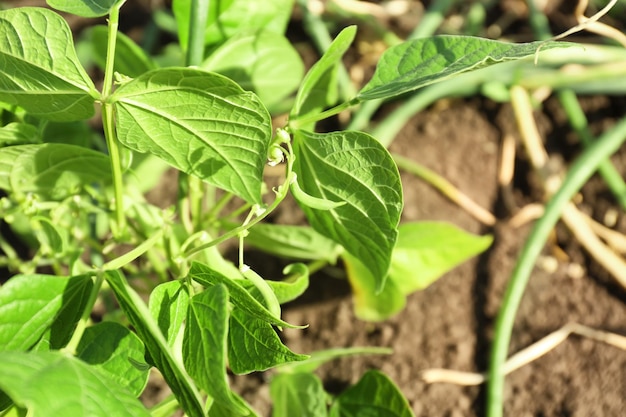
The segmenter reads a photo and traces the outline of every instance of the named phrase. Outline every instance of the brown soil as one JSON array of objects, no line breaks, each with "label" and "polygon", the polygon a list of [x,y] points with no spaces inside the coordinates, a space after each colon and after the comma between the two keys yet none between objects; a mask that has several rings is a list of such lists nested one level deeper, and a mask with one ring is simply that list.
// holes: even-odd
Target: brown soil
[{"label": "brown soil", "polygon": [[[365,346],[385,346],[393,349],[393,355],[381,357],[366,356],[341,359],[324,366],[319,372],[329,390],[336,392],[357,381],[368,368],[381,369],[396,382],[408,399],[417,416],[479,416],[484,414],[484,389],[480,387],[462,387],[450,384],[426,384],[420,377],[421,371],[432,367],[477,372],[486,370],[494,320],[508,279],[531,226],[513,228],[507,220],[511,213],[503,208],[502,193],[496,182],[499,145],[502,134],[510,132],[510,109],[475,100],[445,102],[414,117],[390,148],[427,166],[441,174],[481,205],[496,213],[500,219],[495,227],[487,228],[421,181],[403,172],[405,207],[403,221],[438,220],[451,222],[468,231],[479,234],[492,233],[495,239],[491,248],[481,256],[460,266],[423,291],[410,295],[405,311],[383,323],[364,323],[354,317],[351,296],[332,297],[333,289],[345,294],[345,283],[317,274],[305,297],[307,301],[285,307],[285,319],[290,322],[310,324],[307,330],[284,330],[284,340],[294,351],[307,352],[336,347]],[[619,416],[626,410],[626,351],[572,335],[568,340],[540,359],[511,374],[506,380],[505,416]],[[559,239],[544,250],[544,259],[555,260],[561,246],[570,258],[559,261],[555,271],[535,268],[518,314],[511,344],[512,354],[570,322],[619,333],[626,331],[626,293],[615,285],[603,270],[585,255],[566,229],[558,226]],[[265,415],[270,415],[264,379],[242,381],[234,379],[235,387]],[[523,172],[517,175],[513,198],[520,206],[535,199],[530,196],[541,194],[530,186],[532,174]],[[579,206],[591,213],[606,191],[601,182],[593,180],[586,186],[583,195],[589,197]],[[543,117],[549,138],[565,146],[565,133],[558,131]],[[585,273],[580,277],[571,274],[573,264],[581,266]],[[626,219],[621,215],[617,227],[623,232]]]}]

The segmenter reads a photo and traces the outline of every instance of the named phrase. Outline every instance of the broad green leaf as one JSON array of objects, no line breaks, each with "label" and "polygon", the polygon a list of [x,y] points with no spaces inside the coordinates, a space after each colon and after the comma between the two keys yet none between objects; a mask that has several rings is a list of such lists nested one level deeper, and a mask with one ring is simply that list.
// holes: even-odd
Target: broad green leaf
[{"label": "broad green leaf", "polygon": [[[151,70],[156,69],[156,65],[148,56],[141,47],[136,44],[132,39],[118,31],[117,36],[114,63],[114,70],[119,73],[129,77],[137,77]],[[108,26],[97,25],[90,29],[90,36],[93,49],[93,59],[100,68],[104,70],[107,56]]]},{"label": "broad green leaf", "polygon": [[295,132],[294,145],[295,159],[294,169],[303,190],[312,196],[346,204],[330,210],[318,210],[301,205],[312,227],[318,232],[341,245],[368,268],[374,277],[377,291],[382,290],[389,267],[392,250],[397,238],[397,228],[403,204],[400,177],[395,163],[385,148],[375,139],[365,133],[348,131],[320,134],[299,130]]},{"label": "broad green leaf", "polygon": [[300,361],[308,358],[307,355],[296,354],[283,344],[271,324],[255,317],[240,309],[232,312],[230,320],[228,351],[229,366],[235,374],[245,374],[255,371],[263,371],[278,365],[290,362]]},{"label": "broad green leaf", "polygon": [[0,146],[36,143],[41,142],[41,136],[37,128],[33,125],[25,123],[13,122],[0,127]]},{"label": "broad green leaf", "polygon": [[160,284],[151,292],[149,302],[149,309],[153,317],[157,322],[170,347],[173,347],[179,333],[182,330],[184,321],[186,317],[189,303],[189,294],[188,289],[183,281],[177,280]]},{"label": "broad green leaf", "polygon": [[356,26],[350,26],[343,29],[337,36],[324,54],[311,68],[306,75],[297,94],[290,118],[295,119],[311,113],[318,112],[327,106],[333,104],[337,100],[336,83],[336,77],[337,69],[342,57],[348,49],[354,39],[357,30]]},{"label": "broad green leaf", "polygon": [[183,358],[186,369],[200,387],[210,395],[217,402],[230,409],[232,415],[248,415],[246,409],[241,403],[241,399],[233,395],[229,387],[226,371],[227,345],[229,315],[228,290],[225,285],[218,284],[210,287],[191,298],[183,340]]},{"label": "broad green leaf", "polygon": [[243,89],[255,92],[268,108],[274,107],[280,103],[300,85],[304,72],[304,66],[299,55],[290,42],[282,35],[266,31],[260,31],[235,37],[230,39],[211,54],[200,66],[204,69],[222,74],[237,82]]},{"label": "broad green leaf", "polygon": [[10,192],[22,194],[31,193],[39,194],[47,198],[58,200],[65,198],[80,191],[82,187],[95,183],[110,182],[110,162],[108,156],[102,153],[77,146],[58,143],[34,144],[22,145],[0,148],[0,188]]},{"label": "broad green leaf", "polygon": [[99,17],[107,15],[116,4],[122,3],[127,0],[45,0],[49,5],[57,10],[83,17],[90,18]]},{"label": "broad green leaf", "polygon": [[367,417],[371,416],[382,417],[415,417],[407,401],[398,388],[388,377],[378,371],[371,370],[366,372],[359,382],[342,393],[337,398],[333,403],[330,412],[330,417]]},{"label": "broad green leaf", "polygon": [[0,356],[0,389],[9,395],[16,405],[29,410],[28,415],[34,417],[63,416],[116,417],[150,417],[149,413],[137,398],[122,386],[109,379],[106,374],[76,358],[57,352],[3,352]]},{"label": "broad green leaf", "polygon": [[330,239],[320,234],[310,227],[302,226],[278,225],[263,223],[259,223],[249,230],[249,232],[245,239],[245,242],[268,253],[275,255],[292,259],[311,260],[325,260],[331,263],[335,263],[338,255],[342,252],[342,248]]},{"label": "broad green leaf", "polygon": [[389,276],[389,280],[393,282],[404,295],[425,288],[445,273],[463,262],[487,249],[491,245],[493,238],[489,236],[476,236],[468,233],[451,224],[440,222],[417,222],[402,224],[399,229],[399,238],[393,251]]},{"label": "broad green leaf", "polygon": [[271,122],[269,114],[258,98],[252,93],[246,92],[234,82],[223,76],[191,68],[169,68],[149,72],[120,86],[113,95],[112,100],[115,106],[118,138],[126,146],[139,152],[148,152],[157,156],[178,169],[231,192],[252,203],[261,203],[262,174],[271,137]]},{"label": "broad green leaf", "polygon": [[322,365],[339,358],[360,355],[388,355],[394,352],[388,348],[366,346],[366,347],[335,348],[317,351],[311,353],[310,358],[299,362],[282,365],[278,369],[280,373],[311,373],[317,370]]},{"label": "broad green leaf", "polygon": [[354,308],[356,317],[362,320],[375,322],[384,320],[401,311],[407,302],[404,294],[398,287],[394,281],[387,279],[381,291],[377,286],[378,281],[372,274],[369,268],[365,267],[360,261],[348,253],[344,253],[342,257],[348,278],[351,285],[354,302]]},{"label": "broad green leaf", "polygon": [[277,326],[282,326],[290,328],[302,328],[302,326],[296,326],[288,323],[276,317],[264,306],[249,293],[244,286],[239,283],[240,279],[232,279],[227,277],[205,265],[197,262],[193,262],[189,271],[189,277],[207,288],[218,285],[223,285],[228,288],[230,295],[230,301],[238,307],[259,319]]},{"label": "broad green leaf", "polygon": [[144,345],[138,337],[124,326],[114,322],[101,322],[86,329],[76,349],[76,355],[85,362],[96,367],[118,385],[126,388],[129,392],[138,397],[144,389],[147,383],[149,374],[147,365],[142,369],[135,365],[144,363]]},{"label": "broad green leaf", "polygon": [[296,373],[292,374],[278,374],[273,377],[270,383],[270,394],[272,401],[272,417],[290,417],[294,416],[305,417],[325,417],[328,415],[326,403],[327,395],[325,391],[321,380],[316,375],[309,373]]},{"label": "broad green leaf", "polygon": [[[189,28],[191,13],[192,0],[173,0],[172,4],[172,8],[176,21],[176,25],[178,33],[179,42],[182,48],[186,51],[189,40]],[[234,0],[214,0],[209,2],[209,7],[207,17],[207,26],[212,25],[224,11],[228,9],[232,4]]]},{"label": "broad green leaf", "polygon": [[89,276],[63,277],[36,274],[15,276],[0,288],[0,350],[4,351],[15,350],[25,351],[31,348],[37,343],[43,343],[44,348],[60,349],[68,342],[87,302],[93,283]]},{"label": "broad green leaf", "polygon": [[191,417],[205,417],[203,400],[189,376],[186,372],[183,365],[176,357],[168,345],[158,326],[140,296],[131,288],[126,280],[119,271],[105,271],[105,277],[116,297],[120,306],[140,338],[143,342],[153,364],[158,368],[187,415]]},{"label": "broad green leaf", "polygon": [[20,106],[32,115],[45,119],[60,121],[67,121],[87,119],[94,114],[94,101],[99,95],[93,83],[79,62],[75,51],[70,28],[62,17],[49,9],[24,7],[0,11],[0,100]]},{"label": "broad green leaf", "polygon": [[536,42],[517,44],[475,37],[451,35],[439,35],[433,37],[414,39],[392,47],[383,53],[378,63],[373,77],[362,89],[356,97],[360,100],[384,99],[405,93],[469,70],[480,68],[506,61],[524,58],[534,55],[541,44],[542,50],[568,45],[564,43],[554,43]]}]

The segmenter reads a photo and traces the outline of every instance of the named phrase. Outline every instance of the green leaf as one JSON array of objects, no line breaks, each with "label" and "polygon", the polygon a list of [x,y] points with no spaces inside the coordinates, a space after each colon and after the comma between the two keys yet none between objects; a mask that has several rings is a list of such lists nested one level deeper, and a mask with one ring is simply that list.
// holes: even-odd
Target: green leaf
[{"label": "green leaf", "polygon": [[150,152],[178,169],[231,192],[252,203],[261,203],[262,174],[271,137],[271,121],[266,109],[254,94],[243,90],[236,83],[220,75],[190,68],[169,68],[149,72],[119,87],[112,97],[116,112],[118,139],[127,147],[140,152]]},{"label": "green leaf", "polygon": [[105,271],[105,277],[116,297],[120,306],[133,326],[137,334],[144,343],[147,351],[153,364],[158,368],[187,415],[191,417],[204,417],[205,413],[202,399],[193,382],[186,372],[183,365],[176,357],[168,345],[156,322],[152,318],[150,312],[139,295],[132,289],[119,271]]},{"label": "green leaf", "polygon": [[302,226],[278,225],[263,223],[259,223],[249,230],[249,232],[245,239],[246,243],[271,254],[292,259],[311,260],[325,260],[330,263],[335,263],[338,255],[344,250],[333,241],[320,234],[310,227]]},{"label": "green leaf", "polygon": [[12,122],[0,127],[0,146],[24,144],[41,142],[41,136],[37,128],[33,125],[25,123]]},{"label": "green leaf", "polygon": [[81,66],[74,49],[71,30],[63,18],[49,9],[23,7],[0,11],[0,100],[23,107],[29,114],[45,119],[61,121],[70,121],[90,118],[94,113],[94,103],[99,94],[90,78]]},{"label": "green leaf", "polygon": [[200,66],[204,69],[222,74],[237,82],[245,90],[254,91],[268,108],[276,106],[280,103],[300,85],[304,72],[304,66],[298,53],[289,41],[282,35],[265,31],[254,32],[232,38],[215,50]]},{"label": "green leaf", "polygon": [[[265,280],[267,284],[275,295],[277,300],[281,304],[292,301],[302,295],[309,285],[309,271],[307,265],[300,263],[287,265],[282,272],[289,277],[282,281],[269,280]],[[259,290],[255,287],[253,283],[248,280],[238,280],[237,282],[243,287],[257,300],[263,300],[263,296]]]},{"label": "green leaf", "polygon": [[467,36],[444,35],[410,40],[390,48],[384,52],[379,61],[373,77],[362,89],[356,97],[361,100],[383,99],[399,95],[442,80],[456,74],[506,61],[524,58],[534,55],[541,44],[543,50],[567,45],[566,43],[546,42],[537,42],[518,44]]},{"label": "green leaf", "polygon": [[293,374],[278,374],[273,377],[270,384],[270,394],[273,406],[272,413],[272,417],[290,417],[294,416],[305,417],[326,417],[328,414],[326,404],[326,399],[327,395],[324,390],[322,382],[316,375],[308,373],[297,373]]},{"label": "green leaf", "polygon": [[16,405],[29,410],[28,415],[34,417],[60,416],[121,417],[149,417],[150,413],[145,408],[131,393],[94,367],[89,365],[78,359],[56,352],[3,352],[0,356],[0,389],[9,395]]},{"label": "green leaf", "polygon": [[177,280],[160,284],[151,292],[149,302],[149,309],[152,315],[157,322],[170,347],[173,347],[179,333],[183,328],[184,321],[186,317],[189,303],[189,293],[187,287],[183,281]]},{"label": "green leaf", "polygon": [[346,201],[345,205],[328,210],[317,210],[301,204],[312,228],[341,245],[368,268],[376,281],[376,288],[380,291],[383,287],[389,266],[393,247],[397,238],[397,228],[403,204],[400,177],[395,163],[385,148],[375,139],[365,133],[349,131],[320,134],[299,130],[295,132],[294,149],[296,157],[294,168],[302,188],[308,195],[333,201]]},{"label": "green leaf", "polygon": [[41,343],[44,338],[44,348],[60,349],[68,342],[87,302],[93,283],[89,276],[63,277],[33,274],[15,276],[0,288],[0,350],[4,351],[15,350],[25,351],[31,348],[37,343]]},{"label": "green leaf", "polygon": [[126,0],[45,0],[51,7],[61,11],[83,17],[90,18],[99,17],[107,15],[113,7],[117,4],[123,3]]},{"label": "green leaf", "polygon": [[228,290],[225,285],[218,284],[208,288],[191,298],[183,342],[183,359],[187,370],[201,388],[209,394],[217,402],[228,408],[236,415],[248,415],[247,411],[238,397],[233,396],[229,387],[226,372],[227,345],[229,314],[228,309]]},{"label": "green leaf", "polygon": [[54,200],[61,200],[80,191],[82,187],[95,183],[110,182],[110,162],[108,156],[102,153],[77,146],[58,143],[18,145],[0,149],[0,187],[10,192],[23,194],[30,193],[35,193]]},{"label": "green leaf", "polygon": [[144,354],[144,345],[138,337],[124,326],[114,322],[101,322],[86,329],[76,349],[76,356],[103,372],[118,385],[124,387],[130,392],[137,397],[141,394],[147,383],[149,374],[148,367],[140,370],[135,364],[145,363]]},{"label": "green leaf", "polygon": [[491,244],[494,239],[490,236],[476,236],[468,233],[449,223],[437,222],[415,222],[401,225],[399,229],[399,237],[393,252],[389,274],[389,280],[394,282],[404,295],[425,288],[445,273],[470,258],[486,250]]},{"label": "green leaf", "polygon": [[343,29],[337,36],[324,54],[311,68],[306,75],[297,94],[293,108],[290,115],[291,120],[302,117],[311,113],[318,112],[325,107],[335,103],[337,99],[336,84],[336,77],[337,69],[342,57],[348,49],[354,39],[357,30],[356,26],[350,26]]},{"label": "green leaf", "polygon": [[378,281],[372,274],[369,268],[365,267],[360,261],[348,253],[344,253],[342,257],[348,278],[351,285],[354,301],[354,308],[356,317],[362,320],[375,322],[382,321],[401,311],[404,307],[406,303],[405,295],[398,287],[394,281],[387,279],[381,291],[377,286]]},{"label": "green leaf", "polygon": [[208,288],[217,285],[223,285],[227,287],[233,304],[257,318],[277,326],[282,326],[290,328],[301,328],[304,326],[296,326],[288,323],[275,316],[264,306],[258,301],[239,283],[240,279],[232,279],[227,277],[205,265],[197,262],[193,262],[189,271],[190,278]]},{"label": "green leaf", "polygon": [[[151,70],[156,69],[156,65],[145,52],[142,48],[135,43],[132,39],[118,31],[116,43],[114,63],[114,71],[129,77],[137,77]],[[106,61],[108,37],[108,26],[97,25],[91,28],[89,32],[93,49],[93,59],[102,70],[104,70]]]},{"label": "green leaf", "polygon": [[367,416],[386,417],[415,417],[407,401],[394,383],[387,377],[379,371],[371,370],[366,372],[359,382],[342,393],[334,402],[331,408],[330,417],[363,417]]},{"label": "green leaf", "polygon": [[257,318],[242,310],[233,310],[230,319],[228,354],[230,368],[236,374],[245,374],[255,371],[263,371],[278,365],[307,359],[309,356],[294,353],[282,343],[271,324]]}]

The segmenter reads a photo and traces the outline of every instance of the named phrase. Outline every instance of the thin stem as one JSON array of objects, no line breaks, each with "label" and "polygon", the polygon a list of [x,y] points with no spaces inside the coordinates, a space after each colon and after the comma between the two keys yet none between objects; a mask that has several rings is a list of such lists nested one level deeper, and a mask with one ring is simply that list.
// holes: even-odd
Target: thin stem
[{"label": "thin stem", "polygon": [[[558,92],[559,100],[565,111],[570,123],[577,133],[581,141],[585,147],[590,146],[595,140],[589,131],[587,119],[581,107],[575,94],[570,89]],[[599,168],[599,172],[611,190],[621,207],[626,210],[626,184],[621,175],[610,161],[610,159],[602,162]]]},{"label": "thin stem", "polygon": [[302,126],[317,122],[335,115],[353,106],[358,104],[360,101],[356,98],[349,101],[340,104],[325,111],[290,120],[289,123],[289,127],[295,130]]},{"label": "thin stem", "polygon": [[120,150],[115,131],[114,124],[114,112],[113,105],[107,100],[112,93],[116,42],[119,18],[119,10],[121,3],[112,8],[109,15],[107,50],[102,96],[103,107],[102,114],[102,119],[105,137],[109,153],[113,180],[115,211],[116,219],[112,231],[116,238],[122,238],[126,233],[126,221],[123,204],[123,177]]},{"label": "thin stem", "polygon": [[610,130],[606,132],[575,161],[559,189],[546,207],[544,215],[535,225],[521,253],[506,290],[500,311],[498,315],[494,331],[494,340],[491,353],[487,394],[487,417],[501,417],[503,413],[504,364],[506,360],[515,317],[527,283],[536,261],[561,213],[570,200],[581,188],[595,171],[601,162],[617,151],[626,138],[626,119],[622,119]]},{"label": "thin stem", "polygon": [[123,255],[117,258],[102,265],[101,270],[115,270],[123,267],[131,262],[136,259],[151,248],[163,235],[163,229],[159,229],[156,233],[136,247],[130,251]]},{"label": "thin stem", "polygon": [[204,58],[204,44],[205,32],[209,10],[210,0],[191,0],[188,42],[186,56],[186,66],[196,66],[200,64]]},{"label": "thin stem", "polygon": [[431,4],[419,23],[409,37],[411,39],[426,37],[431,36],[437,29],[443,21],[448,11],[454,4],[456,0],[438,0],[431,3]]}]

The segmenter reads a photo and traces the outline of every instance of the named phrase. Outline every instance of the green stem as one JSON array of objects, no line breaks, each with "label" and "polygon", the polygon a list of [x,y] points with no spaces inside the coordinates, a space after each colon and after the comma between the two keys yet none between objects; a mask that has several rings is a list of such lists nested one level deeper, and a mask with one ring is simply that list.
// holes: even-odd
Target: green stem
[{"label": "green stem", "polygon": [[619,149],[626,137],[626,119],[622,119],[610,130],[606,132],[581,155],[572,165],[560,188],[547,205],[543,217],[537,221],[521,253],[506,290],[500,311],[498,315],[494,331],[494,340],[491,353],[487,391],[487,417],[501,417],[503,413],[504,364],[506,360],[516,313],[523,295],[527,283],[537,258],[541,252],[564,207],[586,182],[601,163]]},{"label": "green stem", "polygon": [[[577,133],[585,147],[590,146],[595,140],[589,131],[587,119],[582,109],[574,92],[570,90],[558,91],[558,97],[572,126]],[[611,190],[620,205],[626,210],[626,184],[621,175],[609,160],[605,160],[600,165],[598,171]]]},{"label": "green stem", "polygon": [[[204,46],[205,33],[209,11],[210,0],[191,0],[188,40],[186,48],[185,66],[196,66],[200,65],[204,58]],[[186,230],[190,233],[201,229],[202,219],[202,181],[198,178],[179,172],[179,211],[185,220],[187,209],[191,218],[186,225]]]},{"label": "green stem", "polygon": [[104,133],[110,158],[114,192],[115,214],[116,221],[112,227],[112,232],[116,238],[122,238],[126,233],[126,221],[123,204],[123,177],[120,150],[115,131],[114,124],[114,113],[113,104],[108,100],[112,92],[113,82],[116,41],[119,18],[119,9],[122,5],[119,4],[111,9],[109,16],[107,47],[107,51],[103,86],[102,91],[102,101],[103,105],[102,118]]},{"label": "green stem", "polygon": [[130,251],[121,256],[110,261],[101,266],[101,270],[116,270],[121,268],[133,261],[150,249],[158,240],[162,238],[164,232],[163,229],[159,229],[156,233],[136,247]]},{"label": "green stem", "polygon": [[356,98],[349,101],[340,104],[334,107],[320,113],[311,114],[303,117],[290,120],[288,125],[292,130],[296,130],[303,126],[320,121],[333,116],[353,106],[358,104],[360,101]]}]

